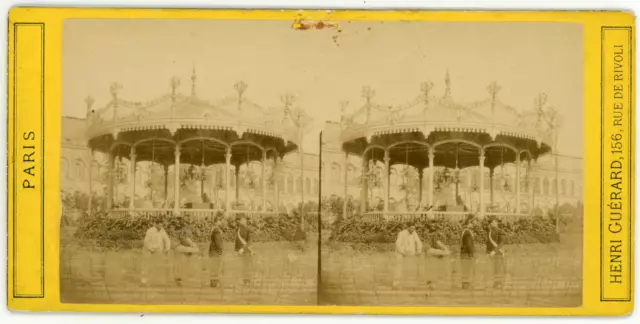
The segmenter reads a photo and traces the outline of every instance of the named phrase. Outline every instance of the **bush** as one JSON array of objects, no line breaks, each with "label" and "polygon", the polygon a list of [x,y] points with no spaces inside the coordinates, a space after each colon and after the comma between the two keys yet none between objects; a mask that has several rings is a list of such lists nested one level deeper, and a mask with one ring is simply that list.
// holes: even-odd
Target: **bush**
[{"label": "bush", "polygon": [[[81,240],[90,240],[100,247],[116,247],[125,248],[141,246],[142,241],[148,228],[150,228],[157,219],[166,221],[165,229],[170,238],[175,238],[180,230],[187,228],[191,230],[194,240],[198,242],[208,242],[211,228],[211,220],[207,218],[203,219],[198,219],[186,217],[175,217],[167,215],[154,217],[132,217],[128,216],[116,218],[109,217],[104,213],[98,213],[90,217],[86,217],[79,221],[75,237]],[[285,241],[294,241],[304,239],[306,235],[300,231],[300,218],[295,215],[282,214],[277,216],[269,216],[261,218],[249,218],[248,223],[253,232],[252,240],[256,242]],[[231,242],[235,241],[237,226],[234,218],[226,218],[222,223],[223,239]],[[314,232],[318,229],[312,222],[305,227],[309,231]]]},{"label": "bush", "polygon": [[[415,221],[400,221],[370,222],[353,218],[347,220],[343,220],[335,224],[329,241],[350,243],[369,244],[394,243],[399,232],[409,223],[415,226],[417,232],[424,244],[432,244],[435,240],[439,240],[445,244],[450,246],[459,244],[463,228],[461,222],[444,219],[434,219]],[[512,223],[499,222],[499,228],[503,231],[506,244],[539,243],[557,242],[558,239],[553,221],[539,217],[527,217]],[[490,217],[479,222],[473,230],[476,243],[481,244],[486,244]]]}]

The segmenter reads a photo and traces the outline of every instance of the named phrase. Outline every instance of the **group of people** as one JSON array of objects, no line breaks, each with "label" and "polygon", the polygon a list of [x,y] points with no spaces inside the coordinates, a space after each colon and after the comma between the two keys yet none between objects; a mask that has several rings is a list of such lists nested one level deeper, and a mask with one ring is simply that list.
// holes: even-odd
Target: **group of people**
[{"label": "group of people", "polygon": [[[172,249],[172,243],[165,229],[166,224],[164,220],[157,219],[152,226],[146,232],[142,253],[143,257],[142,266],[141,283],[146,285],[151,275],[150,271],[155,271],[160,268],[162,264],[167,262],[166,257]],[[221,286],[221,277],[225,252],[221,226],[221,222],[224,218],[224,213],[220,213],[214,217],[209,235],[208,266],[211,287],[213,288]],[[174,276],[176,285],[181,286],[184,278],[189,275],[188,269],[191,256],[200,254],[200,247],[194,242],[190,228],[182,228],[177,235],[177,245],[173,248],[175,269]],[[246,217],[240,215],[237,220],[238,224],[235,239],[235,254],[241,258],[243,283],[246,287],[251,284],[252,258],[254,253],[251,246],[251,240],[252,232],[247,223]]]},{"label": "group of people", "polygon": [[[410,267],[419,255],[424,254],[428,259],[428,267],[437,269],[445,266],[441,261],[450,256],[451,252],[447,246],[438,240],[433,240],[428,248],[423,249],[423,244],[414,226],[409,224],[398,234],[395,247],[396,263],[393,286],[398,287],[403,276],[404,269]],[[470,215],[463,221],[463,229],[460,235],[460,260],[461,288],[467,290],[472,288],[478,254],[476,250],[476,234],[474,230],[478,221],[476,215]],[[498,227],[498,220],[494,218],[489,223],[489,228],[486,240],[486,253],[490,260],[493,277],[493,287],[497,289],[503,288],[506,275],[503,246],[504,242],[504,235]],[[433,289],[436,278],[427,275],[426,283],[429,289]]]}]

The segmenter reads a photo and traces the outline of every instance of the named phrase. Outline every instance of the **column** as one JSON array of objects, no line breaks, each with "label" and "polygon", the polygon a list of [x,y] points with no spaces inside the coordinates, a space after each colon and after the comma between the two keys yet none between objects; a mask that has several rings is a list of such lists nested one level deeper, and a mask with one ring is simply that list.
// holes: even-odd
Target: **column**
[{"label": "column", "polygon": [[136,150],[135,146],[131,146],[130,159],[130,167],[129,182],[130,180],[129,187],[129,195],[130,199],[129,204],[129,209],[133,209],[135,205],[134,206],[135,196],[135,186],[136,164]]},{"label": "column", "polygon": [[227,148],[227,151],[225,155],[226,162],[224,171],[225,183],[225,210],[230,212],[231,208],[231,204],[229,191],[230,189],[230,182],[231,176],[230,178],[231,163],[230,165],[232,155],[231,150],[230,148]]},{"label": "column", "polygon": [[92,149],[90,155],[91,156],[89,166],[89,176],[88,180],[89,191],[88,189],[89,196],[87,210],[87,215],[91,216],[92,204],[92,192],[93,194],[92,185],[92,168],[94,160],[94,152]]},{"label": "column", "polygon": [[489,176],[490,190],[490,205],[492,209],[494,205],[494,181],[493,183],[494,177],[494,168],[490,168]]},{"label": "column", "polygon": [[[360,210],[361,214],[367,213],[368,198],[368,194],[369,190],[368,186],[369,178],[368,180],[369,168],[369,162],[367,159],[365,154],[363,154],[362,161],[362,175],[361,173],[362,181],[361,185]],[[374,168],[375,171],[375,165]]]},{"label": "column", "polygon": [[266,168],[267,156],[266,151],[263,151],[262,156],[262,186],[262,210],[263,212],[267,210],[267,187]]},{"label": "column", "polygon": [[[165,203],[168,202],[168,176],[169,166],[167,165],[163,165],[164,173],[164,193]],[[153,190],[152,188],[151,190]]]},{"label": "column", "polygon": [[[236,204],[239,202],[240,198],[240,177],[239,179],[240,171],[240,165],[236,165],[235,168],[235,196]],[[248,169],[248,164],[247,167]]]},{"label": "column", "polygon": [[529,200],[529,214],[533,216],[534,202],[534,185],[535,185],[533,172],[531,160],[531,156],[528,160],[527,169],[528,167],[527,177]]},{"label": "column", "polygon": [[209,208],[218,208],[217,203],[217,190],[216,186],[217,178],[217,168],[215,164],[214,164],[209,167],[211,178],[211,184],[210,195],[210,204],[214,206]]},{"label": "column", "polygon": [[516,187],[516,214],[519,215],[521,210],[520,203],[520,152],[517,152],[516,157],[516,162],[515,160],[516,166],[516,179],[515,183]]},{"label": "column", "polygon": [[345,152],[343,167],[343,174],[344,188],[343,209],[343,219],[346,219],[348,215],[347,216],[348,206],[348,160],[349,154]]},{"label": "column", "polygon": [[468,206],[471,211],[473,209],[473,205],[471,189],[472,185],[471,178],[471,173],[469,168],[465,168],[465,176],[467,181],[466,185],[465,194]]},{"label": "column", "polygon": [[107,205],[107,210],[111,210],[113,205],[114,183],[114,176],[115,158],[112,152],[110,151],[108,155],[108,172]]},{"label": "column", "polygon": [[277,213],[279,210],[279,181],[280,175],[276,172],[278,168],[277,163],[278,165],[278,160],[277,153],[274,157],[274,170],[273,168],[274,176],[274,197],[275,195],[274,202],[274,208]]},{"label": "column", "polygon": [[434,185],[433,183],[434,179],[433,173],[434,175],[434,161],[435,155],[434,150],[433,148],[429,148],[428,163],[429,161],[428,175],[429,182],[428,193],[428,202],[431,207],[431,211],[436,206],[433,206],[434,202],[433,194],[434,190]]},{"label": "column", "polygon": [[175,157],[174,166],[174,213],[178,214],[180,209],[180,145],[176,144],[174,156]]},{"label": "column", "polygon": [[384,173],[385,177],[384,182],[384,214],[388,213],[389,209],[389,205],[390,181],[390,160],[389,153],[388,149],[385,149],[384,156]]},{"label": "column", "polygon": [[203,177],[200,180],[200,195],[201,203],[202,203],[206,202],[204,200],[205,193],[204,188],[204,183],[205,179],[204,174],[206,174],[205,171],[205,166],[206,165],[202,164],[199,171],[203,173]]},{"label": "column", "polygon": [[422,204],[423,186],[423,176],[424,170],[421,168],[418,169],[419,181],[419,185],[418,204],[418,210],[421,211]]},{"label": "column", "polygon": [[485,158],[484,153],[484,149],[482,148],[480,149],[479,166],[479,185],[480,183],[479,192],[479,214],[482,219],[484,216],[485,211],[484,202],[484,162]]}]

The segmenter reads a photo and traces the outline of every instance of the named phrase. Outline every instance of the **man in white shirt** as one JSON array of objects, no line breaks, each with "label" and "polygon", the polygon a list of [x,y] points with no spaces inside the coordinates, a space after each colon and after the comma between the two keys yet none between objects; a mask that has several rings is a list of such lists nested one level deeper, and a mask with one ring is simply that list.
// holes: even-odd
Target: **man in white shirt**
[{"label": "man in white shirt", "polygon": [[162,262],[166,263],[166,253],[171,249],[171,242],[169,237],[164,229],[164,225],[162,221],[155,221],[153,226],[147,230],[144,241],[144,245],[142,253],[142,276],[141,280],[142,284],[146,284],[149,274],[149,269],[157,270],[159,268],[166,268],[166,264]]},{"label": "man in white shirt", "polygon": [[409,225],[399,233],[396,242],[396,248],[395,252],[396,258],[393,287],[397,287],[405,269],[411,267],[415,262],[415,256],[422,253],[422,243],[413,225]]}]

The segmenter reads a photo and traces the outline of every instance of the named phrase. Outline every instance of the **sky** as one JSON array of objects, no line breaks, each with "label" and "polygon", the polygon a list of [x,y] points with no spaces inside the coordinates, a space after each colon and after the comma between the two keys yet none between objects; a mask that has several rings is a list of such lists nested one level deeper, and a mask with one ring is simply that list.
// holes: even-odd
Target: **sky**
[{"label": "sky", "polygon": [[533,98],[540,92],[548,93],[548,103],[556,108],[564,121],[559,136],[559,150],[561,154],[581,157],[583,153],[583,38],[581,25],[564,23],[384,22],[359,22],[337,21],[338,27],[319,30],[297,30],[292,28],[293,21],[265,21],[104,19],[100,20],[65,20],[63,32],[63,115],[84,118],[86,110],[84,100],[89,95],[94,96],[96,109],[105,106],[110,100],[109,85],[114,82],[122,83],[121,98],[133,101],[147,101],[169,93],[170,77],[177,76],[182,80],[180,92],[189,94],[192,69],[197,69],[197,96],[214,102],[234,94],[233,84],[241,80],[249,86],[244,95],[263,107],[281,107],[280,95],[291,92],[296,98],[296,105],[302,108],[315,120],[303,143],[305,152],[318,152],[318,135],[326,121],[340,121],[341,101],[349,101],[348,111],[352,112],[363,105],[362,86],[369,86],[377,92],[374,101],[388,105],[399,105],[413,100],[420,92],[420,83],[431,80],[435,86],[431,93],[440,94],[444,93],[444,76],[449,70],[453,98],[461,102],[472,102],[488,98],[487,85],[495,80],[501,87],[500,98],[504,102],[521,110],[533,109]]}]

